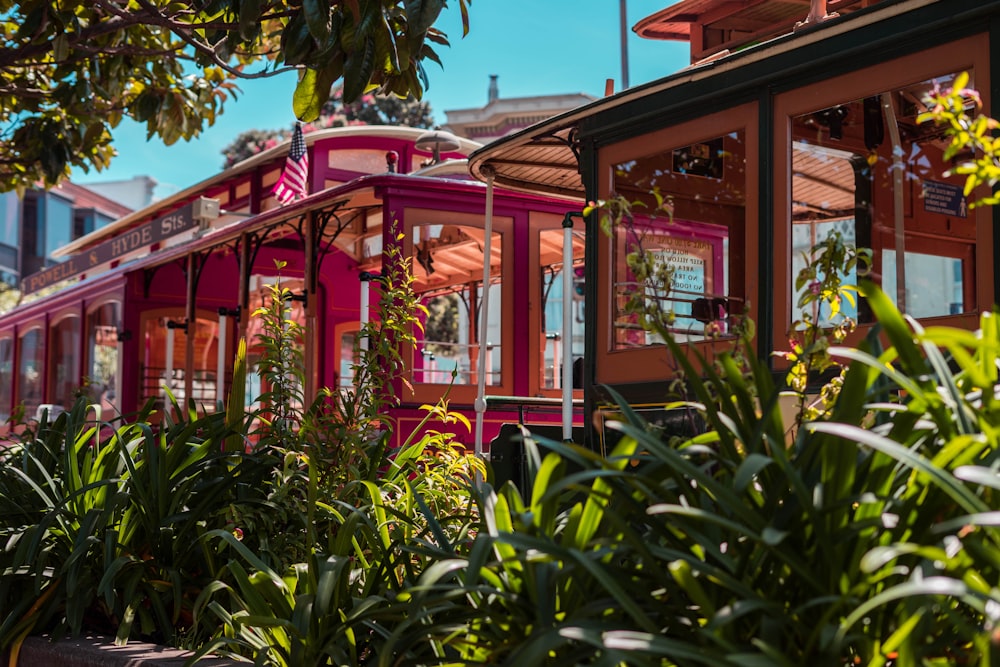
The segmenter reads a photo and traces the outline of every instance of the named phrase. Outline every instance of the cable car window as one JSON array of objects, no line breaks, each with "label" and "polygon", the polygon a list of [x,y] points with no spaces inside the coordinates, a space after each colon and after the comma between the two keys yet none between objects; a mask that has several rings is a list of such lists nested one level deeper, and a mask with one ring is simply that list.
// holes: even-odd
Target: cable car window
[{"label": "cable car window", "polygon": [[[947,75],[899,87],[862,98],[851,99],[792,118],[791,164],[792,278],[815,257],[811,250],[835,231],[846,242],[873,250],[871,276],[903,312],[919,317],[943,316],[974,311],[975,295],[973,288],[975,225],[963,193],[963,179],[944,175],[949,166],[943,159],[944,140],[941,129],[932,123],[917,123],[917,117],[926,110],[927,95],[936,87],[949,88],[955,76]],[[863,322],[870,318],[864,309],[844,300],[841,305],[844,314]],[[790,294],[792,319],[798,319],[796,306],[805,284]],[[846,284],[857,284],[856,270],[841,277]],[[902,248],[906,260],[900,265],[896,258]]]},{"label": "cable car window", "polygon": [[[101,305],[87,314],[87,360],[85,384],[92,401],[99,402],[106,409],[118,404],[117,398],[117,377],[119,361],[118,343],[119,303],[111,302]],[[110,419],[110,412],[103,418]]]},{"label": "cable car window", "polygon": [[[260,396],[273,390],[266,377],[266,369],[261,368],[260,364],[267,351],[266,337],[273,337],[276,332],[266,330],[262,318],[256,316],[250,318],[247,330],[247,368],[255,370],[252,381],[248,380],[246,399],[249,405],[255,407],[259,405],[256,401]],[[288,292],[286,299],[279,307],[282,320],[297,323],[300,334],[306,324],[304,295],[305,283],[303,279],[281,276],[279,285]],[[254,313],[261,309],[271,310],[274,306],[272,296],[273,287],[279,279],[274,276],[252,274],[251,281],[249,312]],[[299,357],[304,353],[304,341],[300,335],[294,342]],[[293,408],[302,409],[295,396],[290,398]],[[293,373],[289,379],[296,381]]]},{"label": "cable car window", "polygon": [[[414,279],[414,288],[427,312],[423,317],[423,331],[416,330],[415,358],[413,362],[414,380],[419,383],[449,384],[454,373],[455,385],[473,385],[477,384],[480,350],[479,329],[479,314],[483,299],[485,233],[482,228],[461,225],[432,224],[415,226],[412,233],[413,245],[412,268]],[[489,304],[485,345],[485,370],[486,386],[501,385],[502,293],[502,234],[495,232],[491,234]]]},{"label": "cable car window", "polygon": [[69,409],[75,399],[75,395],[82,387],[80,348],[80,319],[76,315],[63,318],[50,327],[49,401],[53,404]]},{"label": "cable car window", "polygon": [[13,395],[13,354],[14,346],[12,337],[0,338],[0,421],[6,422],[10,418]]},{"label": "cable car window", "polygon": [[[173,309],[168,312],[149,313],[144,317],[143,376],[142,381],[143,401],[153,397],[163,407],[170,405],[166,391],[182,406],[187,406],[185,372],[188,333],[185,323],[182,309]],[[217,396],[217,365],[219,324],[217,320],[210,319],[208,313],[199,313],[194,332],[194,363],[191,381],[191,397],[198,409],[214,410],[220,397]],[[248,346],[248,368],[252,368],[250,347]]]},{"label": "cable car window", "polygon": [[548,229],[539,231],[540,286],[542,307],[541,314],[541,363],[539,369],[539,387],[545,389],[562,389],[562,375],[563,345],[570,344],[573,360],[582,360],[584,352],[584,337],[585,273],[583,261],[585,244],[583,231],[574,231],[572,237],[572,287],[569,297],[572,301],[571,335],[568,339],[564,332],[563,319],[564,287],[563,266],[564,231],[560,229]]},{"label": "cable car window", "polygon": [[24,405],[24,413],[27,418],[33,418],[39,405],[43,403],[42,390],[44,367],[44,353],[41,327],[36,327],[21,335],[19,339],[19,355],[17,391],[15,401]]},{"label": "cable car window", "polygon": [[[731,333],[731,315],[742,313],[742,302],[730,287],[730,274],[742,275],[742,268],[731,266],[743,253],[741,248],[731,248],[731,239],[742,239],[746,217],[746,132],[739,130],[614,165],[614,193],[630,204],[630,214],[622,218],[615,230],[615,250],[613,259],[614,293],[611,305],[614,330],[612,349],[628,349],[664,343],[662,338],[649,326],[649,313],[664,313],[663,326],[682,341],[711,340]],[[643,266],[635,262],[643,256],[650,260]]]}]

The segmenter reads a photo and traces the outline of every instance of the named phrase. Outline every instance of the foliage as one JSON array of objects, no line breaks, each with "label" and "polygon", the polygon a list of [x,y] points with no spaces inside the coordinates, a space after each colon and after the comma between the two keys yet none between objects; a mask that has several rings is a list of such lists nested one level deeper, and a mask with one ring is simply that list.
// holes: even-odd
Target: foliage
[{"label": "foliage", "polygon": [[963,195],[968,196],[983,185],[988,185],[991,193],[974,201],[970,206],[1000,204],[1000,196],[995,191],[995,186],[1000,180],[1000,139],[996,135],[1000,122],[981,113],[971,116],[968,109],[982,110],[982,102],[977,90],[967,88],[970,79],[967,72],[957,76],[951,88],[943,90],[936,87],[929,100],[929,109],[917,117],[918,123],[933,122],[944,127],[949,143],[942,157],[955,165],[947,174],[958,174],[967,176]]},{"label": "foliage", "polygon": [[44,421],[36,431],[26,430],[20,442],[5,449],[0,463],[0,555],[0,645],[15,647],[29,632],[78,635],[85,630],[115,634],[121,643],[134,636],[169,642],[190,631],[192,605],[201,587],[216,569],[216,554],[204,548],[198,537],[206,531],[225,527],[225,512],[230,506],[254,500],[266,462],[253,458],[235,459],[218,448],[227,432],[222,413],[164,425],[155,431],[149,424],[151,404],[138,415],[138,421],[114,428],[82,400],[52,423]]},{"label": "foliage", "polygon": [[221,169],[225,170],[259,153],[274,147],[285,141],[291,140],[292,131],[285,129],[270,130],[252,129],[238,134],[222,151],[224,159]]},{"label": "foliage", "polygon": [[[315,130],[354,125],[397,125],[421,128],[431,128],[434,123],[429,104],[410,96],[402,99],[394,95],[365,94],[353,102],[344,103],[342,86],[336,86],[330,98],[323,106],[317,119],[303,126],[303,132],[308,133]],[[242,161],[291,138],[291,129],[264,130],[252,129],[240,134],[221,151],[224,157],[223,169],[227,169]]]},{"label": "foliage", "polygon": [[[168,144],[198,136],[205,126],[213,124],[239,80],[270,76],[293,69],[300,73],[292,104],[293,111],[303,122],[317,119],[334,83],[343,79],[344,100],[353,102],[372,89],[398,96],[420,98],[428,83],[423,64],[425,58],[440,64],[435,45],[448,45],[447,36],[434,27],[447,0],[305,0],[301,2],[238,0],[121,3],[108,0],[26,0],[4,4],[0,14],[0,124],[0,191],[56,184],[74,167],[103,169],[113,157],[112,132],[125,116],[146,124],[149,136],[158,135]],[[467,33],[469,0],[457,0],[462,14],[463,33]]]},{"label": "foliage", "polygon": [[[300,538],[284,537],[283,559],[269,558],[245,536],[264,533],[272,540],[282,539],[272,531],[248,530],[240,541],[229,531],[216,531],[206,537],[226,543],[240,555],[227,563],[218,581],[205,588],[196,605],[198,626],[215,638],[199,648],[199,655],[212,651],[249,657],[266,665],[359,664],[380,654],[393,626],[421,612],[406,601],[407,591],[434,562],[436,546],[466,543],[477,519],[468,488],[474,476],[486,474],[481,463],[455,443],[452,434],[425,429],[429,418],[470,426],[463,416],[449,412],[445,403],[426,407],[429,415],[399,451],[387,446],[393,431],[385,416],[386,409],[398,403],[398,385],[404,366],[399,345],[412,342],[419,306],[412,289],[412,277],[397,245],[387,250],[376,314],[361,335],[367,342],[354,369],[355,389],[339,391],[326,390],[308,410],[297,414],[284,413],[298,429],[285,429],[277,419],[264,421],[258,446],[274,449],[285,462],[272,481],[267,511],[241,517],[238,526],[273,518],[275,507],[288,520],[286,530]],[[302,377],[301,356],[288,350],[296,345],[298,329],[283,316],[285,291],[278,283],[272,287],[272,305],[254,314],[263,319],[264,375],[274,382]],[[424,664],[434,653],[434,642],[424,642],[393,652],[409,664]],[[268,393],[264,402],[299,398],[294,390]]]},{"label": "foliage", "polygon": [[[420,320],[407,262],[393,245],[388,251],[377,315],[366,329],[353,391],[327,391],[311,406],[301,404],[298,329],[286,321],[284,288],[275,284],[264,318],[265,375],[270,386],[252,456],[231,445],[236,411],[204,423],[168,426],[169,442],[192,444],[175,453],[138,436],[114,438],[100,447],[59,445],[94,436],[73,413],[13,450],[19,465],[0,467],[0,509],[6,545],[0,605],[17,605],[0,626],[5,638],[58,622],[73,632],[82,602],[67,599],[64,590],[88,593],[124,619],[131,608],[157,629],[176,608],[193,613],[186,640],[200,656],[216,650],[263,665],[443,664],[817,667],[1000,664],[1000,522],[997,517],[1000,450],[1000,312],[984,313],[978,332],[922,325],[901,314],[878,288],[861,280],[860,288],[877,325],[857,349],[831,344],[821,303],[835,316],[841,299],[854,297],[841,278],[853,264],[860,270],[867,257],[835,236],[813,249],[810,265],[800,276],[804,330],[797,359],[814,371],[831,363],[844,370],[822,410],[801,410],[796,429],[786,428],[779,405],[781,392],[765,362],[747,353],[753,328],[741,328],[732,349],[708,359],[672,338],[669,317],[654,314],[642,320],[661,337],[682,378],[683,399],[664,408],[697,412],[705,428],[691,438],[675,437],[647,423],[618,396],[621,439],[607,458],[573,444],[524,439],[529,486],[494,488],[491,469],[461,450],[447,432],[459,419],[443,401],[427,413],[446,422],[445,432],[418,429],[398,451],[387,447],[394,426],[383,414],[399,400],[404,362],[400,350]],[[232,497],[212,484],[216,471],[266,453],[276,462],[259,509],[230,501],[239,525],[220,525],[199,495]],[[107,497],[124,507],[126,482],[141,479],[146,496],[170,500],[123,523],[200,539],[166,542],[105,535]],[[199,562],[193,588],[181,591],[169,564]],[[280,533],[295,542],[290,563],[265,544]],[[211,442],[227,442],[218,464],[195,457]],[[91,564],[122,543],[118,569]],[[119,466],[111,448],[118,441],[139,443]]]},{"label": "foliage", "polygon": [[[869,249],[860,249],[844,242],[840,232],[833,231],[823,241],[816,244],[804,258],[804,266],[795,278],[795,290],[799,295],[796,305],[801,315],[792,324],[788,335],[790,351],[775,354],[791,362],[785,381],[798,400],[797,426],[804,420],[814,420],[832,408],[843,382],[843,365],[831,356],[829,349],[832,344],[842,344],[858,323],[841,309],[845,301],[856,309],[858,305],[857,286],[843,282],[845,278],[853,273],[864,277],[871,262],[873,252]],[[810,397],[810,384],[818,376],[832,371],[836,376],[823,384],[818,401]]]}]

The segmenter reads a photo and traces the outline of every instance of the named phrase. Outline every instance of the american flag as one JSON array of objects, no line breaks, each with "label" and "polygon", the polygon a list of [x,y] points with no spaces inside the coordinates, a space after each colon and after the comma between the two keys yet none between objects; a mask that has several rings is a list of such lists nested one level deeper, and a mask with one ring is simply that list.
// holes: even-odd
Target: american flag
[{"label": "american flag", "polygon": [[308,154],[300,123],[297,123],[294,130],[290,151],[283,171],[275,186],[273,193],[277,200],[283,205],[307,195],[307,182],[309,166],[308,161]]}]

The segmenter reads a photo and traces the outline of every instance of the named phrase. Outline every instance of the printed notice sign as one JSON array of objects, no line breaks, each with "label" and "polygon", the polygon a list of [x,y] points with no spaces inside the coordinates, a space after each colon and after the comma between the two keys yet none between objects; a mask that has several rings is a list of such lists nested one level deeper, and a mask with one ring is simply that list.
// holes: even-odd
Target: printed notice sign
[{"label": "printed notice sign", "polygon": [[665,237],[660,240],[661,249],[654,251],[658,259],[674,270],[671,285],[672,289],[691,294],[703,294],[711,290],[711,272],[708,278],[709,285],[706,285],[706,263],[711,267],[713,247],[709,241],[694,239],[687,239],[672,237]]},{"label": "printed notice sign", "polygon": [[714,294],[716,286],[722,282],[722,244],[726,232],[705,225],[697,226],[693,223],[688,223],[682,229],[678,223],[673,223],[673,234],[657,234],[648,236],[646,240],[657,261],[673,270],[669,298],[667,294],[650,295],[656,300],[670,298],[670,306],[675,316],[674,327],[679,330],[699,329],[702,325],[692,317],[692,302],[697,298]]},{"label": "printed notice sign", "polygon": [[922,184],[922,197],[926,211],[955,217],[966,218],[968,214],[968,205],[962,187],[948,183],[930,180],[924,180]]}]

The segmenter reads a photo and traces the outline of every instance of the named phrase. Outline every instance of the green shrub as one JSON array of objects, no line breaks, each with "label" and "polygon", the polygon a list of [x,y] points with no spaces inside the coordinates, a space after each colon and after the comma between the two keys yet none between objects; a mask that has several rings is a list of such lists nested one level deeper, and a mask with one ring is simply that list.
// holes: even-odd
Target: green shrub
[{"label": "green shrub", "polygon": [[121,641],[137,636],[170,643],[191,629],[191,610],[201,585],[211,580],[217,556],[199,540],[204,532],[225,526],[229,507],[255,499],[265,463],[253,458],[237,458],[221,451],[220,444],[228,433],[221,413],[153,429],[148,423],[152,403],[133,422],[121,425],[102,442],[101,430],[113,428],[90,417],[90,407],[81,398],[73,408],[3,452],[0,473],[0,645],[17,645],[29,632],[78,635],[85,630],[111,633]]}]

